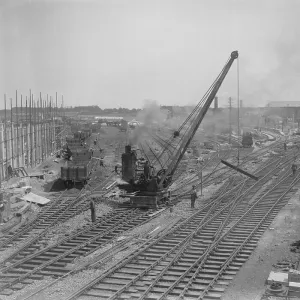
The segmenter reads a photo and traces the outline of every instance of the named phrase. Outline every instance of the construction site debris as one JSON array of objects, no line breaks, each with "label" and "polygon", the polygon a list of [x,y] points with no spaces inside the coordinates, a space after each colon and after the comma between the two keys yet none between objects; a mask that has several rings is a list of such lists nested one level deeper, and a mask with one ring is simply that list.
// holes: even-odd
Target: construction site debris
[{"label": "construction site debris", "polygon": [[48,203],[49,201],[50,203],[50,200],[46,198],[35,194],[31,192],[27,194],[20,198],[23,199],[21,200],[32,202],[40,205],[44,205]]},{"label": "construction site debris", "polygon": [[281,283],[283,285],[287,286],[288,284],[288,273],[281,272],[277,272],[271,271],[267,280],[268,285],[269,284],[272,284],[273,282],[277,283]]},{"label": "construction site debris", "polygon": [[290,251],[293,252],[299,253],[300,251],[300,239],[299,241],[293,242],[290,246]]}]

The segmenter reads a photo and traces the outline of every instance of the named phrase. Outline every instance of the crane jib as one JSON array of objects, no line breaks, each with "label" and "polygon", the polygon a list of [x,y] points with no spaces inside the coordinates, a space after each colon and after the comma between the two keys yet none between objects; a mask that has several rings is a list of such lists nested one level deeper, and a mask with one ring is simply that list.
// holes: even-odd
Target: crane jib
[{"label": "crane jib", "polygon": [[[171,163],[162,177],[158,188],[162,188],[163,183],[168,176],[172,176],[175,172],[177,167],[195,134],[201,123],[211,104],[217,93],[229,70],[233,62],[238,56],[238,51],[233,51],[231,54],[229,59],[222,70],[217,79],[212,87],[211,91],[208,95],[206,100],[204,104],[198,113],[195,117],[194,121],[189,130],[185,135],[183,141],[176,152],[173,158]],[[189,115],[188,119],[191,117]]]}]

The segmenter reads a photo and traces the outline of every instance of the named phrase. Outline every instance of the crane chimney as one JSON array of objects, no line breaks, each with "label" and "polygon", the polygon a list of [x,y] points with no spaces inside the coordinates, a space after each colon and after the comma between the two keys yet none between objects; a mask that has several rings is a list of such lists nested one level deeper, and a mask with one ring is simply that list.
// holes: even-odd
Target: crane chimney
[{"label": "crane chimney", "polygon": [[217,95],[214,99],[214,109],[218,109],[218,98]]}]

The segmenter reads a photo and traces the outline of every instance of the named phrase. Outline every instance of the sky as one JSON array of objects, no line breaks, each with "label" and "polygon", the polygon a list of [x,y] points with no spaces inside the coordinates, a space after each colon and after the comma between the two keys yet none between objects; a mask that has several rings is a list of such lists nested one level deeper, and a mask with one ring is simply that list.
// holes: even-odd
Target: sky
[{"label": "sky", "polygon": [[[232,51],[239,50],[239,59],[233,64],[218,93],[221,107],[227,105],[228,97],[232,97],[235,105],[238,94],[246,106],[264,106],[270,101],[298,100],[300,93],[300,22],[298,17],[300,10],[300,0],[39,0],[0,0],[0,93],[2,100],[4,94],[15,103],[16,89],[25,98],[31,89],[36,99],[41,91],[43,99],[48,94],[54,97],[57,91],[59,103],[63,94],[65,106],[98,105],[102,108],[124,107],[131,108],[142,108],[145,99],[153,100],[162,105],[193,105],[199,101],[221,71]],[[4,100],[0,101],[0,108],[4,108]]]}]

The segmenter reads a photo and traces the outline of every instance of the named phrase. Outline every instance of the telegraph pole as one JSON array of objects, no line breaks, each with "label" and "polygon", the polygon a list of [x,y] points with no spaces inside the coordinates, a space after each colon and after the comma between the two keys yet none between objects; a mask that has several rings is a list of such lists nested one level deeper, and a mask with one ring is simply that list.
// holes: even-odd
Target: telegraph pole
[{"label": "telegraph pole", "polygon": [[239,166],[240,156],[240,146],[239,142],[240,132],[240,103],[239,96],[237,100],[238,102],[238,149],[237,158],[238,164]]},{"label": "telegraph pole", "polygon": [[231,144],[232,126],[231,120],[232,118],[232,99],[230,96],[228,100],[229,106],[229,144]]}]

